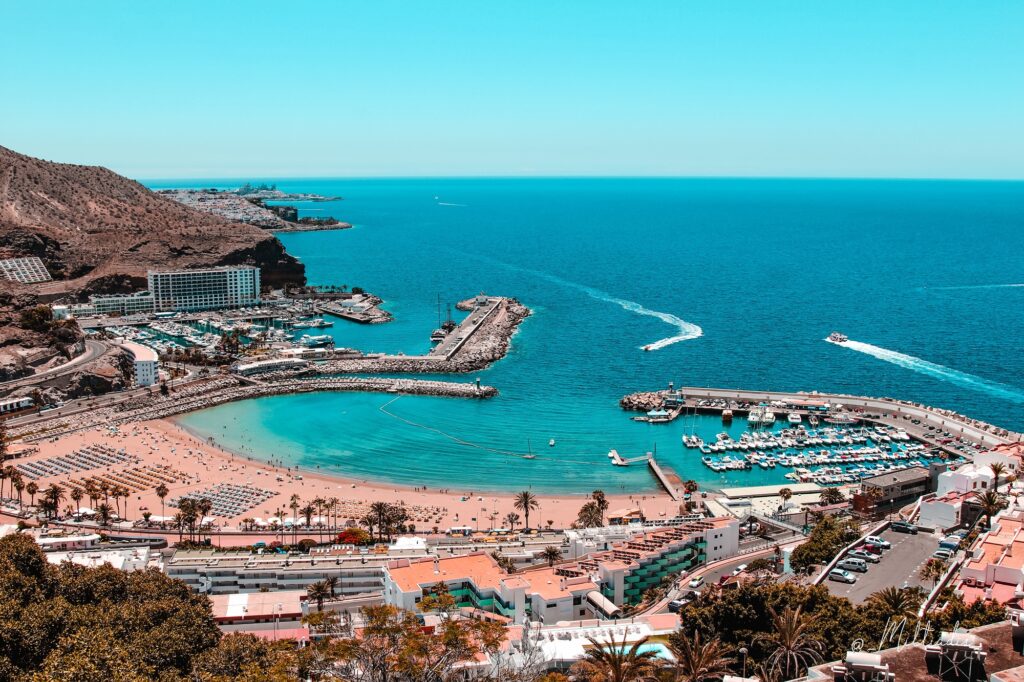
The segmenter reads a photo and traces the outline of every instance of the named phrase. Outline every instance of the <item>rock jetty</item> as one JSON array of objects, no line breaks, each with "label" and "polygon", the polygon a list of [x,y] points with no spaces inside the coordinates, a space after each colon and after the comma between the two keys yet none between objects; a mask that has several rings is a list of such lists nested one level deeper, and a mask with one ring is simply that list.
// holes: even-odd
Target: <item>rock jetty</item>
[{"label": "rock jetty", "polygon": [[622,408],[626,410],[647,412],[653,410],[662,408],[664,404],[664,394],[661,392],[639,392],[627,395],[620,399],[619,403]]}]

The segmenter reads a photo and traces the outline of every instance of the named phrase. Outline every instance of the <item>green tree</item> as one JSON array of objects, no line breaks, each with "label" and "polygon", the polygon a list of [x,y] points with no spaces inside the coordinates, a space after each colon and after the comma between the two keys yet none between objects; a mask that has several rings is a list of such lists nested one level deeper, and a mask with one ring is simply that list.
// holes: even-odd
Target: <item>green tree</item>
[{"label": "green tree", "polygon": [[840,489],[831,487],[827,487],[822,490],[819,496],[819,503],[824,506],[839,504],[847,500]]},{"label": "green tree", "polygon": [[539,502],[536,496],[532,493],[528,491],[523,491],[515,495],[514,502],[514,508],[523,513],[525,518],[525,526],[528,530],[530,526],[529,522],[530,512],[539,508]]},{"label": "green tree", "polygon": [[582,505],[577,517],[576,526],[584,528],[597,527],[602,525],[602,515],[596,503],[592,501],[588,501]]},{"label": "green tree", "polygon": [[982,513],[985,517],[987,527],[991,528],[992,518],[1005,508],[1006,504],[1005,498],[993,490],[979,490],[972,495],[972,499],[978,504]]},{"label": "green tree", "polygon": [[1000,479],[1007,470],[1006,465],[1001,462],[996,461],[991,463],[989,466],[993,476],[993,489],[997,494],[999,490]]},{"label": "green tree", "polygon": [[790,561],[791,565],[795,571],[800,571],[816,564],[823,564],[832,560],[840,550],[860,536],[860,530],[855,521],[849,520],[841,520],[831,516],[826,516],[818,522],[805,542],[794,549]]},{"label": "green tree", "polygon": [[766,667],[780,676],[780,679],[789,680],[805,675],[808,668],[823,661],[823,644],[810,633],[810,620],[802,613],[802,605],[794,608],[788,606],[779,612],[769,608],[772,624],[771,632],[762,636],[762,642],[766,644],[771,652],[766,660]]},{"label": "green tree", "polygon": [[730,648],[723,645],[717,637],[703,638],[699,631],[692,634],[679,630],[669,636],[668,645],[675,659],[672,665],[674,675],[672,679],[678,682],[705,682],[706,680],[719,679],[730,672],[729,666],[732,661]]},{"label": "green tree", "polygon": [[607,643],[588,636],[591,647],[586,648],[584,658],[574,665],[571,674],[572,679],[590,682],[639,682],[650,679],[661,665],[655,651],[640,651],[649,639],[644,637],[630,644],[624,634],[620,642],[613,637]]},{"label": "green tree", "polygon": [[542,558],[548,562],[550,568],[557,562],[561,561],[563,556],[562,550],[558,547],[550,545],[545,547],[541,554]]}]

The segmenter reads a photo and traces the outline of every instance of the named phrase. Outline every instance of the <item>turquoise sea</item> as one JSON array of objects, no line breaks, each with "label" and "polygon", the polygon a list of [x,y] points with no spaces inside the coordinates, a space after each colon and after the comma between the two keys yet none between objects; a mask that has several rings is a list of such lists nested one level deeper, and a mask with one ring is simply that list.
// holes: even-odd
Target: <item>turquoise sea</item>
[{"label": "turquoise sea", "polygon": [[[281,234],[288,251],[305,262],[310,283],[359,285],[381,296],[397,319],[383,326],[338,323],[331,331],[339,344],[374,351],[417,353],[429,348],[429,334],[437,325],[437,297],[453,302],[481,291],[517,297],[535,311],[514,339],[511,354],[492,368],[457,380],[480,379],[501,389],[499,398],[484,401],[350,394],[288,396],[232,404],[185,416],[182,423],[233,448],[359,478],[468,490],[532,488],[539,491],[650,490],[656,485],[644,467],[610,467],[608,449],[633,456],[657,448],[658,460],[707,487],[783,482],[784,469],[714,474],[679,443],[682,433],[695,430],[707,439],[723,429],[716,418],[654,426],[632,422],[616,401],[628,392],[678,385],[834,391],[898,397],[947,407],[1014,429],[1024,429],[1024,183],[907,181],[652,179],[422,179],[277,181],[281,189],[344,196],[341,202],[299,204],[305,216],[333,215],[356,225],[352,230]],[[148,182],[151,187],[238,186],[243,180]],[[822,340],[835,329],[857,342],[847,349]],[[515,456],[529,448],[539,456],[531,461]]]}]

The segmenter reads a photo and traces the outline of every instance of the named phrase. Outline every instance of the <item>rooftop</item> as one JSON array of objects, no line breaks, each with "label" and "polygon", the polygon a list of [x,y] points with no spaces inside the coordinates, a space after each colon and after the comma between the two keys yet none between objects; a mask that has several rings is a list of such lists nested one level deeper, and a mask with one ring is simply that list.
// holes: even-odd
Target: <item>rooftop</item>
[{"label": "rooftop", "polygon": [[125,340],[119,344],[133,354],[136,361],[145,361],[158,362],[158,357],[157,352],[148,346],[141,344]]},{"label": "rooftop", "polygon": [[913,482],[928,478],[930,474],[928,470],[922,467],[913,467],[894,472],[888,472],[863,479],[861,484],[880,486],[885,486]]}]

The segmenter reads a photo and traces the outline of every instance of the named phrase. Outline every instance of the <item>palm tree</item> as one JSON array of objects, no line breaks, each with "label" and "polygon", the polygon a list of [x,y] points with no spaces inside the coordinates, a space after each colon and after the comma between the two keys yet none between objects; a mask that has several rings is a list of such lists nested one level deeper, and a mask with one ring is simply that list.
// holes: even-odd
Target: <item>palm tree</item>
[{"label": "palm tree", "polygon": [[588,528],[602,525],[602,516],[600,511],[595,502],[589,501],[582,505],[577,518],[576,525],[581,527]]},{"label": "palm tree", "polygon": [[811,620],[803,617],[801,605],[795,609],[787,606],[780,614],[773,609],[769,608],[772,623],[771,632],[758,638],[774,649],[766,659],[767,668],[781,675],[781,679],[792,679],[803,676],[808,668],[823,661],[823,643],[812,637],[809,632]]},{"label": "palm tree", "polygon": [[204,518],[209,515],[212,510],[213,504],[208,498],[201,498],[196,503],[196,508],[199,527],[200,537],[201,539]]},{"label": "palm tree", "polygon": [[22,477],[19,474],[16,479],[13,481],[13,485],[18,495],[18,502],[19,510],[21,510],[23,503],[23,492],[26,487],[26,485]]},{"label": "palm tree", "polygon": [[819,499],[820,505],[824,506],[842,503],[846,499],[842,493],[838,488],[826,488],[820,493]]},{"label": "palm tree", "polygon": [[336,590],[338,586],[339,578],[336,576],[329,576],[323,580],[324,584],[328,588],[331,598],[334,598]]},{"label": "palm tree", "polygon": [[169,489],[165,483],[162,482],[156,487],[155,492],[161,502],[161,516],[164,517],[165,515],[165,499],[169,493]]},{"label": "palm tree", "polygon": [[35,505],[34,499],[39,489],[38,485],[34,481],[30,481],[26,487],[26,491],[30,496],[30,506],[34,507]]},{"label": "palm tree", "polygon": [[554,563],[562,559],[562,553],[561,548],[551,545],[545,547],[541,554],[542,558],[549,563],[549,567],[553,567]]},{"label": "palm tree", "polygon": [[539,501],[535,495],[528,491],[522,491],[515,496],[514,501],[514,508],[524,513],[525,519],[525,528],[529,530],[529,520],[530,512],[539,508]]},{"label": "palm tree", "polygon": [[604,525],[604,515],[610,505],[605,494],[602,490],[596,490],[591,493],[591,498],[595,503],[600,513],[600,525]]},{"label": "palm tree", "polygon": [[292,511],[293,527],[292,525],[293,533],[293,544],[296,542],[297,525],[295,522],[298,518],[298,511],[300,507],[300,499],[298,494],[293,494],[290,499],[289,507]]},{"label": "palm tree", "polygon": [[585,655],[573,668],[581,674],[583,679],[593,682],[638,682],[651,679],[658,668],[660,662],[654,650],[639,651],[648,640],[647,636],[629,645],[624,634],[621,641],[616,641],[614,637],[608,642],[600,642],[592,637],[587,636],[592,646],[586,650]]},{"label": "palm tree", "polygon": [[76,486],[71,488],[70,497],[76,504],[76,511],[79,515],[81,510],[80,502],[84,494],[81,488]]},{"label": "palm tree", "polygon": [[514,512],[509,512],[504,518],[504,520],[508,525],[510,529],[514,530],[516,526],[520,520],[520,515]]},{"label": "palm tree", "polygon": [[47,487],[44,493],[45,500],[52,516],[56,517],[61,502],[66,499],[65,489],[59,485],[54,483]]},{"label": "palm tree", "polygon": [[337,529],[337,512],[340,505],[340,499],[336,497],[332,497],[327,500],[328,512],[331,516],[331,529]]},{"label": "palm tree", "polygon": [[990,464],[989,467],[993,475],[993,489],[998,494],[1000,478],[1007,470],[1006,465],[998,461]]},{"label": "palm tree", "polygon": [[930,580],[934,587],[945,574],[947,566],[943,560],[936,558],[931,558],[920,568],[919,575],[922,580]]},{"label": "palm tree", "polygon": [[183,533],[186,523],[184,514],[179,511],[175,513],[172,519],[173,526],[178,529],[179,535],[179,542],[182,542]]},{"label": "palm tree", "polygon": [[778,494],[781,499],[783,503],[784,509],[789,500],[793,497],[793,493],[791,489],[787,487],[783,487],[785,488],[780,489]]},{"label": "palm tree", "polygon": [[1003,497],[993,490],[986,490],[984,491],[975,491],[972,497],[974,501],[980,508],[982,513],[986,519],[986,526],[991,528],[991,522],[993,517],[1005,507],[1005,501]]},{"label": "palm tree", "polygon": [[914,618],[921,601],[921,596],[916,589],[907,588],[901,589],[894,586],[890,586],[872,594],[868,599],[869,603],[877,607],[882,613],[885,619],[894,618]]},{"label": "palm tree", "polygon": [[311,528],[312,522],[312,518],[315,513],[315,510],[312,504],[308,504],[299,510],[299,512],[304,518],[307,529]]},{"label": "palm tree", "polygon": [[328,586],[322,581],[318,581],[311,584],[307,589],[307,595],[308,599],[315,601],[317,604],[318,611],[322,611],[323,603],[330,595]]},{"label": "palm tree", "polygon": [[105,502],[99,505],[98,505],[95,511],[99,518],[101,526],[105,526],[109,525],[112,510],[109,504]]},{"label": "palm tree", "polygon": [[388,523],[388,519],[391,513],[391,505],[382,501],[371,503],[369,516],[374,519],[374,524],[377,528],[379,541],[383,541],[385,529]]},{"label": "palm tree", "polygon": [[4,498],[3,497],[3,492],[4,480],[8,477],[11,467],[5,466],[0,468],[0,499]]},{"label": "palm tree", "polygon": [[668,645],[675,658],[673,679],[677,682],[702,682],[706,680],[720,678],[729,672],[728,667],[732,660],[729,655],[731,650],[716,637],[703,641],[699,631],[695,631],[692,639],[685,631],[681,629],[669,636]]}]

